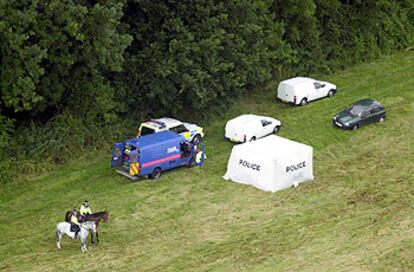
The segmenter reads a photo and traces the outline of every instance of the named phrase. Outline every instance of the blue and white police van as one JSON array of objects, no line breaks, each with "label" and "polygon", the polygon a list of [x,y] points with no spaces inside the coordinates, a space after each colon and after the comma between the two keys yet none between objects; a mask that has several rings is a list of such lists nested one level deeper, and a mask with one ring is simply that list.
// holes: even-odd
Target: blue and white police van
[{"label": "blue and white police van", "polygon": [[135,181],[139,177],[146,177],[156,179],[160,177],[162,171],[184,166],[190,167],[197,166],[202,166],[204,162],[204,144],[196,145],[192,143],[183,136],[172,131],[164,131],[134,138],[121,143],[114,144],[112,152],[112,167],[117,169],[117,172]]}]

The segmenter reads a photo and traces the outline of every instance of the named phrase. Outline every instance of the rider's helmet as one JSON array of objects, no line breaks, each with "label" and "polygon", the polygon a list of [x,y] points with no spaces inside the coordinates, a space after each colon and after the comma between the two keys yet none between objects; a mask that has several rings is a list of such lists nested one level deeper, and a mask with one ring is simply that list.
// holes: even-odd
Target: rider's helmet
[{"label": "rider's helmet", "polygon": [[88,201],[89,200],[85,200],[83,204],[86,208],[89,206]]},{"label": "rider's helmet", "polygon": [[76,214],[77,212],[76,208],[73,208],[72,211],[73,214]]}]

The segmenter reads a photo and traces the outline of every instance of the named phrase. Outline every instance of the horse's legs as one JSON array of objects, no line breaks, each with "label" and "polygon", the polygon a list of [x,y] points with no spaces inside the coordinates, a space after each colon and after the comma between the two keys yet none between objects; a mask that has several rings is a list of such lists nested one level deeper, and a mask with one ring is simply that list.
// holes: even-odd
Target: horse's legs
[{"label": "horse's legs", "polygon": [[92,230],[91,235],[91,243],[94,244],[94,233]]},{"label": "horse's legs", "polygon": [[99,244],[99,236],[98,232],[100,220],[99,219],[96,223],[96,227],[95,230],[97,243]]},{"label": "horse's legs", "polygon": [[56,229],[55,235],[57,242],[57,248],[60,249],[61,249],[60,243],[61,235],[58,229]]},{"label": "horse's legs", "polygon": [[82,237],[80,238],[81,242],[81,250],[82,252],[86,252],[86,241],[87,237]]}]

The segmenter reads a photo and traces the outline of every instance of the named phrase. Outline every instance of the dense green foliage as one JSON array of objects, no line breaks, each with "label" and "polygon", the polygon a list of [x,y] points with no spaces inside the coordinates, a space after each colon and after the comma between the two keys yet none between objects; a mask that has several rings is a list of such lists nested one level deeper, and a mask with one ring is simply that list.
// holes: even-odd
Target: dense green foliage
[{"label": "dense green foliage", "polygon": [[414,1],[410,0],[394,1],[373,1],[349,0],[345,1],[327,0],[316,0],[316,8],[315,15],[318,21],[318,30],[322,48],[323,58],[329,61],[329,65],[333,67],[343,67],[359,61],[366,61],[375,58],[382,54],[387,54],[396,49],[400,49],[412,44],[414,35]]},{"label": "dense green foliage", "polygon": [[39,114],[51,107],[60,111],[64,107],[71,110],[73,114],[91,118],[104,117],[113,110],[114,106],[112,99],[114,92],[106,75],[107,73],[122,70],[123,52],[129,42],[129,36],[120,34],[118,28],[120,19],[122,15],[122,4],[112,4],[108,3],[89,6],[86,1],[3,1],[4,5],[2,9],[3,14],[0,26],[1,44],[1,55],[2,59],[0,79],[2,94],[1,98],[5,106],[17,112],[22,111],[29,111],[33,114]]},{"label": "dense green foliage", "polygon": [[[203,168],[182,168],[164,172],[158,180],[141,180],[133,183],[110,168],[109,150],[102,149],[93,151],[48,173],[29,176],[25,182],[0,186],[0,231],[2,238],[0,245],[0,271],[173,271],[316,271],[320,272],[371,271],[414,271],[414,211],[414,177],[412,173],[414,153],[414,91],[414,52],[402,52],[373,62],[342,71],[322,79],[338,83],[341,89],[334,98],[317,101],[303,107],[295,107],[274,101],[273,84],[235,101],[225,114],[200,123],[206,130],[205,142],[208,158]],[[227,120],[245,112],[274,116],[283,122],[279,135],[314,146],[314,180],[273,194],[251,187],[223,180],[228,158],[234,144],[223,139],[223,129]],[[100,245],[87,243],[89,253],[83,254],[80,250],[80,242],[63,237],[61,251],[57,250],[54,237],[56,223],[63,221],[66,210],[80,205],[84,199],[88,199],[93,212],[109,209],[109,222],[100,224]],[[350,103],[364,97],[371,97],[380,101],[387,110],[387,120],[352,131],[342,131],[332,126],[330,117]]]},{"label": "dense green foliage", "polygon": [[[149,116],[168,115],[193,119],[224,112],[230,100],[275,81],[299,74],[312,74],[331,71],[412,45],[414,20],[414,1],[308,0],[245,0],[217,2],[212,0],[196,1],[167,0],[163,1],[139,0],[112,1],[108,0],[78,0],[22,1],[0,0],[0,113],[1,143],[5,147],[11,132],[9,119],[16,123],[13,148],[7,152],[25,154],[36,160],[40,157],[55,160],[54,148],[48,152],[34,152],[42,149],[45,141],[66,142],[65,146],[76,149],[95,144],[95,140],[78,140],[84,136],[67,137],[61,132],[70,129],[74,133],[88,134],[93,126],[94,139],[102,139],[114,121],[137,122]],[[31,149],[20,153],[21,145]],[[42,132],[55,128],[54,134]],[[73,120],[68,124],[55,120]],[[73,149],[66,154],[75,154]],[[40,135],[34,138],[26,135]]]},{"label": "dense green foliage", "polygon": [[130,31],[135,41],[126,54],[125,76],[120,79],[125,83],[127,108],[137,107],[140,112],[151,114],[177,114],[184,111],[203,110],[212,105],[223,102],[223,99],[236,96],[245,90],[248,85],[254,86],[268,82],[271,78],[271,70],[286,58],[287,45],[282,40],[283,29],[279,23],[273,22],[263,1],[232,1],[216,4],[212,1],[171,1],[156,3],[150,0],[131,2],[124,19],[127,24],[131,26]]}]

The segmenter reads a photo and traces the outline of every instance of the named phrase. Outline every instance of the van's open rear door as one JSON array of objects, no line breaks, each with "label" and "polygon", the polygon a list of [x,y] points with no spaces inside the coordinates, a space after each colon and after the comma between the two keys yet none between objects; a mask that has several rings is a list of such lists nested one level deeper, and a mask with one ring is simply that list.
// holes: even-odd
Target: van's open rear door
[{"label": "van's open rear door", "polygon": [[127,158],[124,157],[123,162],[122,169],[117,170],[116,172],[132,180],[137,180],[138,178],[138,173],[140,169],[139,167],[138,158],[138,151],[136,150],[132,150]]},{"label": "van's open rear door", "polygon": [[117,167],[121,166],[122,162],[123,152],[124,144],[122,143],[117,143],[113,145],[112,153],[111,166],[113,167]]}]

